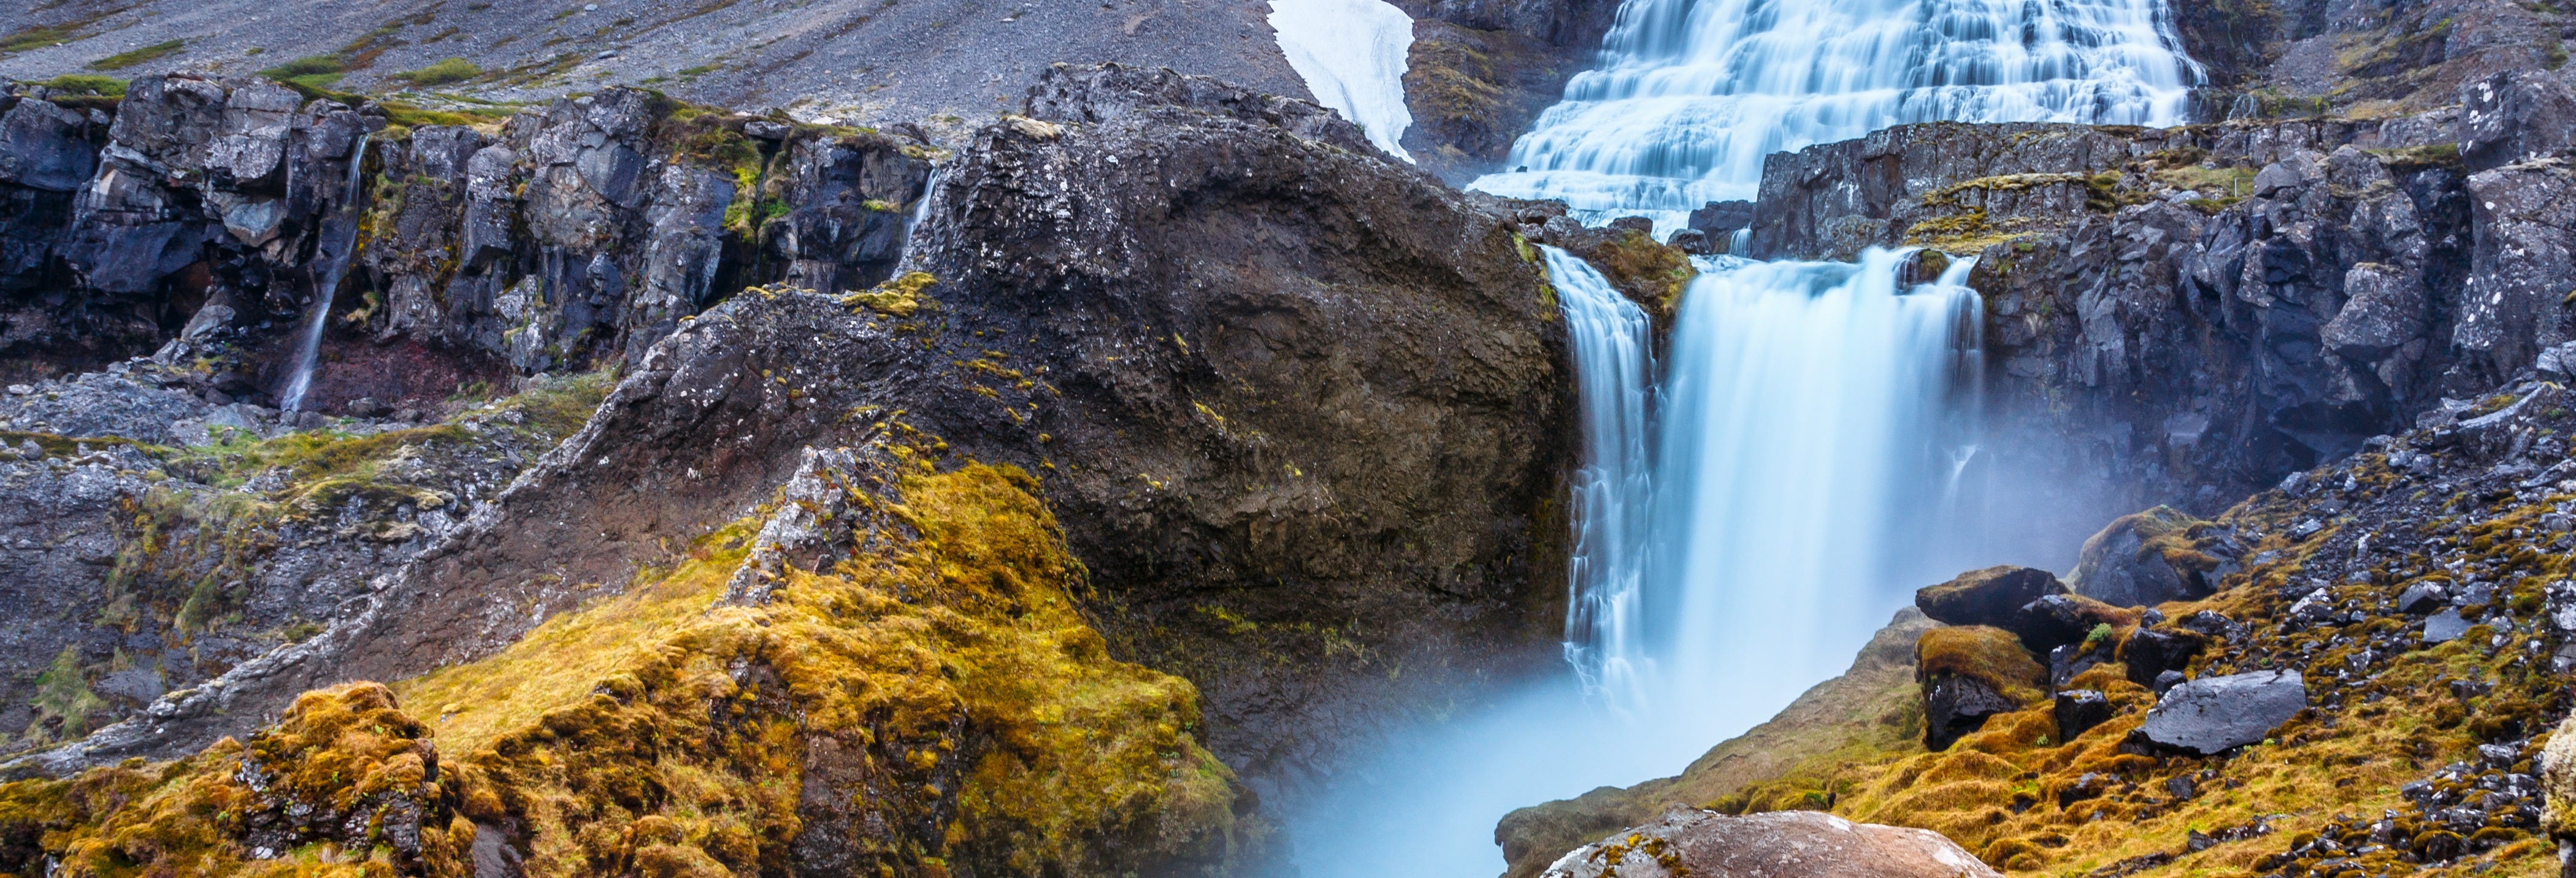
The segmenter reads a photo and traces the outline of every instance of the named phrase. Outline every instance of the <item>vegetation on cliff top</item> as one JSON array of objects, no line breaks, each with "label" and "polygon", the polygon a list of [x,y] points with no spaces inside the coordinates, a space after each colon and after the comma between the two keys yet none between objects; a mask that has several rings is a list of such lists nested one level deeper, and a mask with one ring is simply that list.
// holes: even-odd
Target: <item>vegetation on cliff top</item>
[{"label": "vegetation on cliff top", "polygon": [[[533,877],[598,874],[711,875],[828,867],[852,875],[938,875],[962,861],[981,874],[1113,875],[1168,858],[1223,860],[1237,841],[1232,774],[1196,743],[1197,693],[1187,682],[1113,660],[1077,608],[1085,580],[1025,473],[978,463],[942,473],[922,465],[880,509],[910,535],[824,571],[791,570],[765,604],[732,606],[722,600],[753,534],[747,521],[709,535],[673,567],[642,576],[635,587],[549,621],[501,654],[384,687],[366,683],[306,696],[278,726],[175,763],[126,765],[0,787],[0,867],[33,876],[51,855],[82,875],[473,874],[469,845],[479,832],[504,832]],[[314,809],[343,819],[304,822]]]}]

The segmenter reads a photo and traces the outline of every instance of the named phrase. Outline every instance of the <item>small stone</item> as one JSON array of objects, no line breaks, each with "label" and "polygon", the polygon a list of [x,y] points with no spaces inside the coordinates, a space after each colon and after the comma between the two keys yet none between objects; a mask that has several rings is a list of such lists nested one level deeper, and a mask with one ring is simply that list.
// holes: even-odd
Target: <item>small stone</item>
[{"label": "small stone", "polygon": [[2470,626],[2456,608],[2449,608],[2426,618],[2423,627],[2423,642],[2427,645],[2445,643],[2459,638],[2465,634]]},{"label": "small stone", "polygon": [[13,395],[30,395],[34,393],[34,389],[31,385],[23,384],[12,384],[7,386],[7,392]]},{"label": "small stone", "polygon": [[2166,670],[2158,674],[2150,687],[2152,691],[2160,695],[2185,682],[2187,678],[2180,671],[2172,670]]},{"label": "small stone", "polygon": [[2068,690],[2056,693],[2053,705],[2053,714],[2060,743],[2070,742],[2087,731],[2111,719],[2116,710],[2104,694],[2095,690]]},{"label": "small stone", "polygon": [[2398,610],[2403,613],[2412,614],[2428,612],[2437,607],[2447,604],[2448,596],[2442,585],[2434,583],[2419,583],[2406,588],[2398,597]]},{"label": "small stone", "polygon": [[2494,596],[2494,587],[2491,583],[2471,582],[2456,590],[2450,600],[2451,605],[2461,607],[2481,605],[2491,603]]},{"label": "small stone", "polygon": [[2190,800],[2196,793],[2196,789],[2190,777],[2186,775],[2178,775],[2168,779],[2166,786],[2169,795],[2177,801]]}]

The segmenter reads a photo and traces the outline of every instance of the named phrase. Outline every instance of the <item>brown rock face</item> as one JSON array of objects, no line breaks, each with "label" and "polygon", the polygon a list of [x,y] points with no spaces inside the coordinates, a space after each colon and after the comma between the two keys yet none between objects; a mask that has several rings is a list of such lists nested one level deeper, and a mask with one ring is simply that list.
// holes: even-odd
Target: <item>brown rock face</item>
[{"label": "brown rock face", "polygon": [[2000,878],[2000,874],[1942,835],[1926,830],[1856,823],[1821,812],[1787,811],[1732,817],[1714,812],[1675,808],[1658,820],[1570,852],[1546,870],[1544,878],[1679,878],[1683,876],[1725,876],[1737,878]]}]

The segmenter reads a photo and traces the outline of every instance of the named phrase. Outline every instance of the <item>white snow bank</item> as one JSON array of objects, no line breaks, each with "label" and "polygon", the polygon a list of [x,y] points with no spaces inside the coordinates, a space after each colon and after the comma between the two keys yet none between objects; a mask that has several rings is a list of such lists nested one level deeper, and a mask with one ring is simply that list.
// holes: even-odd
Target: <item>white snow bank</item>
[{"label": "white snow bank", "polygon": [[1398,141],[1412,123],[1402,84],[1414,27],[1409,15],[1384,0],[1271,0],[1272,11],[1267,20],[1277,33],[1281,49],[1319,102],[1363,127],[1372,142],[1390,154],[1413,161]]}]

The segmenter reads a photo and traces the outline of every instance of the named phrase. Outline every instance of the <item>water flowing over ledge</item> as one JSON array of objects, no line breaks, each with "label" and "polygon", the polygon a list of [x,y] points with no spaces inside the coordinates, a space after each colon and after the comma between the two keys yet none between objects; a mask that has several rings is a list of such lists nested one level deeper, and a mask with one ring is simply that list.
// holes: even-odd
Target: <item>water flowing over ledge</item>
[{"label": "water flowing over ledge", "polygon": [[1768,154],[1857,137],[1891,125],[1932,121],[2171,125],[2181,122],[2190,86],[2202,79],[2200,68],[2183,55],[2162,0],[1812,0],[1632,0],[1623,6],[1597,68],[1574,77],[1565,94],[1515,145],[1504,172],[1481,177],[1471,187],[1513,197],[1565,200],[1587,222],[1631,214],[1652,217],[1661,233],[1681,227],[1689,211],[1711,201],[1751,199]]}]

